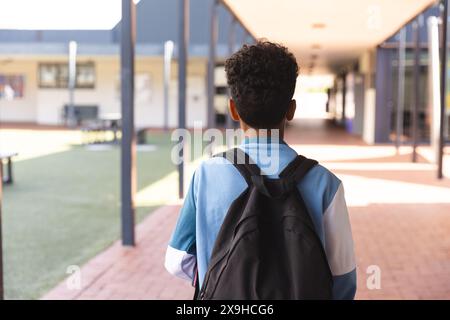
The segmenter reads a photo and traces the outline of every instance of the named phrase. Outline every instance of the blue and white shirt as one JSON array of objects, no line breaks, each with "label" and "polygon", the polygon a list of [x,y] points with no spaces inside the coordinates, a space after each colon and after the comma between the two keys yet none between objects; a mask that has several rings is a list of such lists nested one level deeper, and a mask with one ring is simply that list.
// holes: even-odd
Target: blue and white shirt
[{"label": "blue and white shirt", "polygon": [[[168,247],[165,260],[165,267],[172,274],[188,280],[192,280],[197,265],[199,277],[199,283],[201,287],[207,270],[214,243],[223,221],[233,201],[248,187],[244,179],[234,166],[227,160],[221,157],[216,157],[204,161],[195,172]],[[298,189],[302,196],[325,250],[334,281],[333,294],[333,299],[353,299],[356,291],[356,268],[351,230],[342,182],[328,170],[321,165],[317,165],[308,172],[298,185]],[[247,138],[239,147],[248,154],[263,171],[267,163],[276,159],[277,167],[273,174],[268,174],[268,178],[278,178],[278,174],[297,156],[297,152],[283,142],[275,142],[262,138]],[[268,156],[267,149],[272,150]]]}]

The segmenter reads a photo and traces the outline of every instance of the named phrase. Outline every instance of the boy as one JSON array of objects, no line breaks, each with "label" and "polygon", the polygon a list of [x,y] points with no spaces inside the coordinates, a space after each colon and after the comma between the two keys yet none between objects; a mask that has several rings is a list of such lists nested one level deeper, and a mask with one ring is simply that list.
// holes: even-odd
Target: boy
[{"label": "boy", "polygon": [[[265,41],[250,45],[245,45],[226,61],[225,69],[232,98],[229,102],[229,110],[233,120],[238,121],[246,136],[244,141],[239,147],[249,155],[263,171],[269,158],[271,169],[276,163],[276,170],[268,174],[268,178],[278,178],[278,175],[298,154],[283,141],[285,122],[293,119],[297,103],[292,99],[298,75],[298,66],[294,56],[283,46]],[[170,273],[189,280],[193,279],[197,269],[199,284],[201,288],[207,270],[215,240],[231,204],[247,187],[246,181],[234,166],[226,159],[221,157],[214,157],[202,163],[195,173],[166,253],[165,267]],[[356,274],[352,235],[341,181],[321,165],[315,165],[299,183],[297,187],[304,201],[315,228],[324,248],[333,279],[332,295],[334,299],[353,299],[356,291]],[[280,139],[274,139],[270,132],[277,130]]]}]

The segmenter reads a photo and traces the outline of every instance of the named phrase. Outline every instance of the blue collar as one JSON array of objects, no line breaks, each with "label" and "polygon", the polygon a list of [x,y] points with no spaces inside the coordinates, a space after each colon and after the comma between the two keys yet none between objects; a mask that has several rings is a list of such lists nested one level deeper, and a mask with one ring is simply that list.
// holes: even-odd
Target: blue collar
[{"label": "blue collar", "polygon": [[256,136],[258,137],[245,137],[243,141],[242,140],[242,145],[253,144],[282,144],[287,145],[287,144],[284,140],[277,138],[279,139],[273,139],[270,137],[262,137]]}]

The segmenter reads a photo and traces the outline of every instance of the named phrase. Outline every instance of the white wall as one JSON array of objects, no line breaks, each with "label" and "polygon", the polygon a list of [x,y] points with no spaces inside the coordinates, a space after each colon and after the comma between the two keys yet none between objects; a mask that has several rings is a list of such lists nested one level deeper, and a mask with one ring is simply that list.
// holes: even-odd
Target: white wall
[{"label": "white wall", "polygon": [[374,81],[374,75],[376,71],[376,53],[375,49],[370,49],[372,50],[368,50],[360,57],[359,62],[360,71],[364,76],[365,94],[364,92],[363,133],[363,139],[366,143],[370,144],[374,144],[375,140],[375,130],[376,92],[373,81]]},{"label": "white wall", "polygon": [[[68,102],[68,91],[64,89],[39,89],[37,81],[38,64],[41,60],[37,59],[33,60],[16,60],[7,65],[8,69],[0,65],[0,73],[11,73],[26,74],[25,99],[10,101],[0,100],[0,121],[17,122],[27,121],[42,124],[56,125],[62,123],[61,115],[63,106]],[[135,101],[135,123],[137,128],[148,127],[163,127],[164,110],[163,91],[163,62],[161,58],[138,58],[135,67],[136,78],[135,83],[136,90]],[[98,105],[100,109],[100,114],[115,112],[120,112],[120,73],[119,58],[104,57],[102,58],[97,57],[89,59],[80,57],[79,61],[94,61],[96,70],[96,83],[94,89],[76,89],[75,94],[75,104],[84,105]],[[188,68],[186,122],[188,127],[192,127],[195,121],[200,121],[206,125],[207,114],[206,101],[206,60],[200,59],[195,59],[190,61]],[[177,64],[173,63],[170,89],[169,110],[169,126],[176,127],[178,123]],[[50,60],[54,62],[66,62],[63,58]]]},{"label": "white wall", "polygon": [[375,89],[372,88],[365,91],[365,100],[364,104],[365,108],[364,112],[363,133],[363,140],[367,143],[371,145],[375,143],[375,113],[376,105],[375,103],[376,93]]},{"label": "white wall", "polygon": [[[150,74],[150,94],[149,99],[145,99],[145,94],[142,95],[138,92],[136,92],[135,111],[135,122],[137,127],[163,127],[164,114],[163,77],[163,67],[162,60],[156,61],[152,61],[140,60],[136,65],[136,74]],[[194,60],[189,63],[188,68],[186,118],[186,123],[188,127],[193,127],[195,121],[200,121],[206,126],[207,117],[206,84],[206,61],[198,60]],[[177,64],[172,62],[172,68],[169,92],[169,127],[176,127],[178,123],[178,95]],[[141,95],[142,99],[137,98]]]}]

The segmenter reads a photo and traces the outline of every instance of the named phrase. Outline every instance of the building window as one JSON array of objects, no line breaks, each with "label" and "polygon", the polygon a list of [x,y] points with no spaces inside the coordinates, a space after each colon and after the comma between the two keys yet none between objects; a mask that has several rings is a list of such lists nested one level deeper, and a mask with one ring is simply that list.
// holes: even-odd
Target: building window
[{"label": "building window", "polygon": [[23,98],[24,96],[25,77],[22,75],[10,75],[0,74],[0,100],[11,100]]},{"label": "building window", "polygon": [[[68,82],[69,78],[68,65],[67,63],[41,63],[39,66],[39,73],[38,77],[39,81],[39,88],[68,88]],[[77,63],[76,72],[76,88],[94,89],[95,85],[95,65],[91,62],[86,63]]]},{"label": "building window", "polygon": [[95,68],[93,63],[84,63],[86,64],[81,64],[77,65],[76,87],[79,88],[94,88],[95,86]]}]

